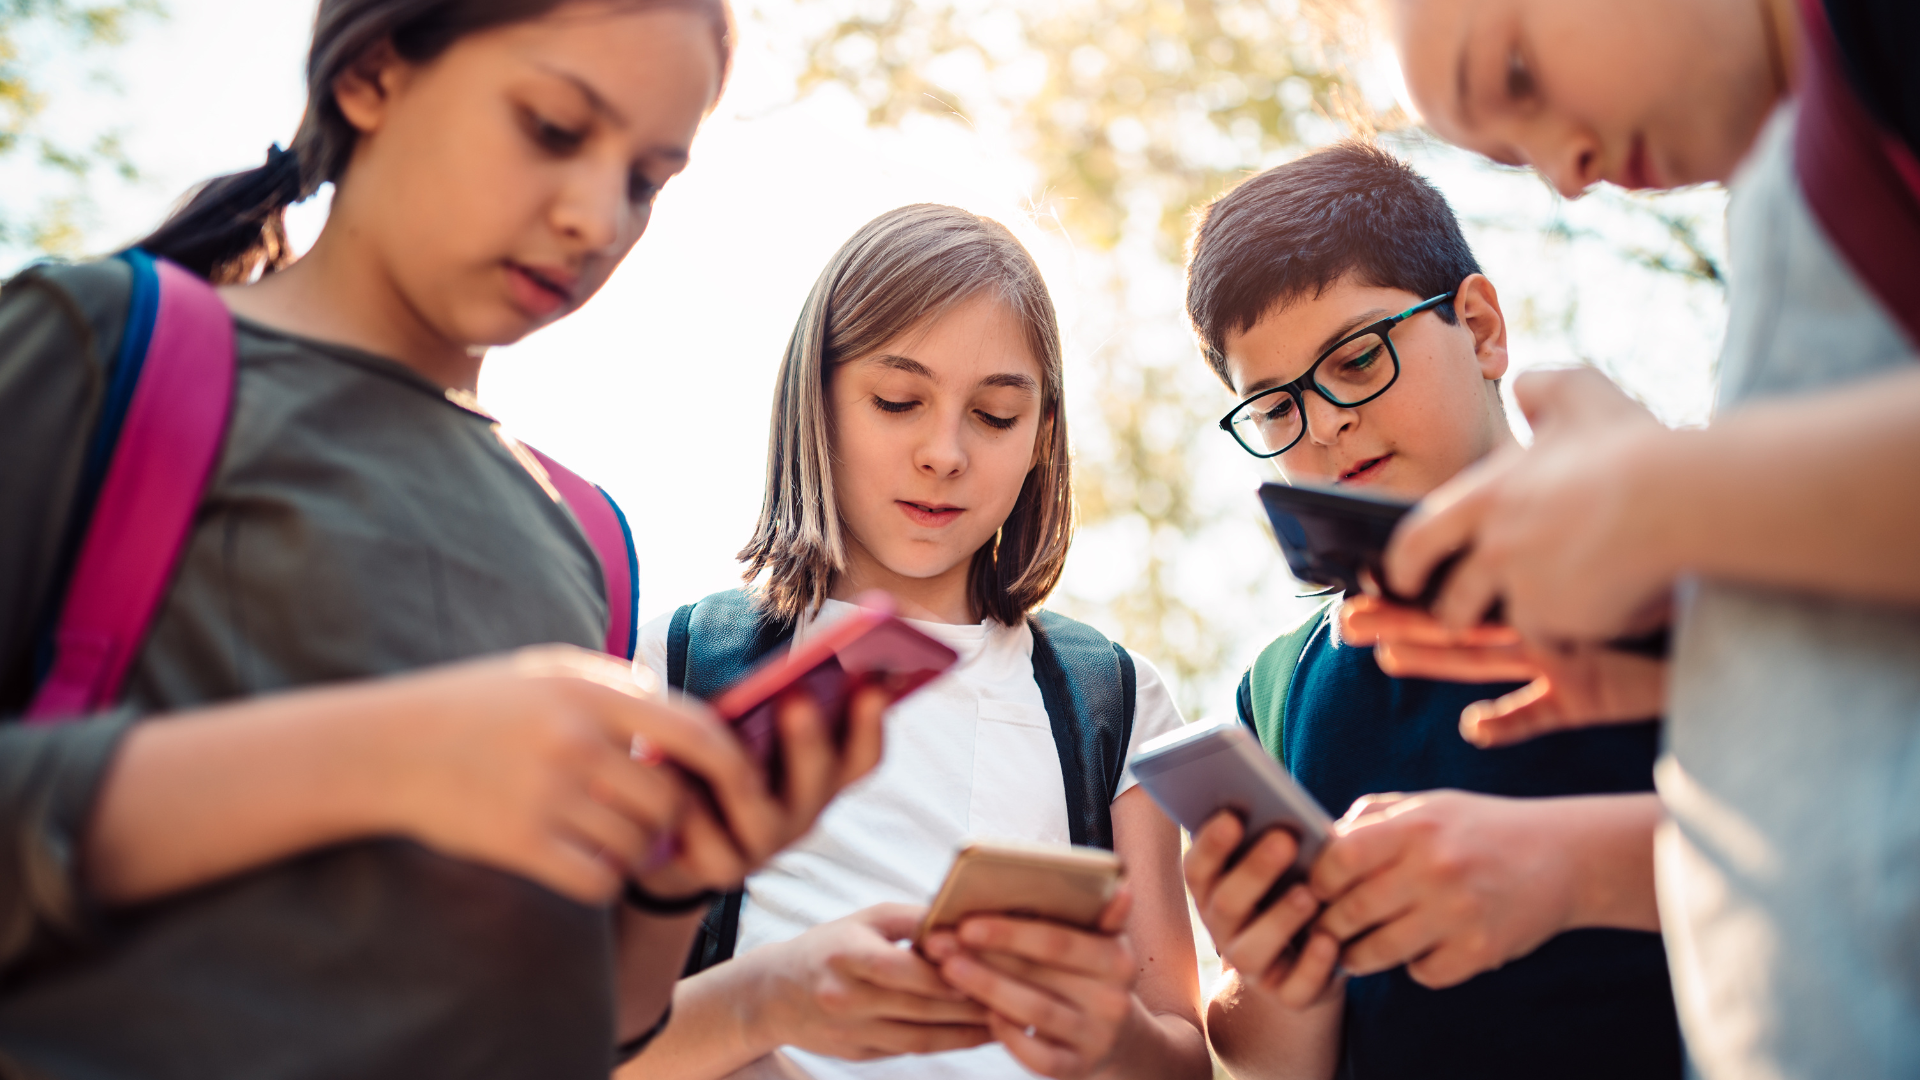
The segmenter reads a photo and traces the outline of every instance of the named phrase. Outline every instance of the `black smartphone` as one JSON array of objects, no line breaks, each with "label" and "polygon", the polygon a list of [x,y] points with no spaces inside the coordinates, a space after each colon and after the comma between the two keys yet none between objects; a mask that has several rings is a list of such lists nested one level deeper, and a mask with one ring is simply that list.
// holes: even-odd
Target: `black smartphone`
[{"label": "black smartphone", "polygon": [[[1384,551],[1401,519],[1414,507],[1412,503],[1309,486],[1265,482],[1259,489],[1260,498],[1291,572],[1297,579],[1358,595],[1364,591],[1364,582],[1370,578],[1386,598],[1400,604],[1430,609],[1459,555],[1450,556],[1435,566],[1419,595],[1407,598],[1388,588],[1383,567]],[[1608,647],[1653,658],[1665,658],[1670,650],[1670,629],[1664,626],[1644,634],[1608,642]],[[1484,620],[1496,624],[1504,618],[1497,599]]]},{"label": "black smartphone", "polygon": [[1302,581],[1334,588],[1356,595],[1364,591],[1364,580],[1370,577],[1391,600],[1426,607],[1437,594],[1450,562],[1435,570],[1420,597],[1408,598],[1393,594],[1386,588],[1383,566],[1384,552],[1398,522],[1414,507],[1411,503],[1314,487],[1263,482],[1258,493],[1292,574]]}]

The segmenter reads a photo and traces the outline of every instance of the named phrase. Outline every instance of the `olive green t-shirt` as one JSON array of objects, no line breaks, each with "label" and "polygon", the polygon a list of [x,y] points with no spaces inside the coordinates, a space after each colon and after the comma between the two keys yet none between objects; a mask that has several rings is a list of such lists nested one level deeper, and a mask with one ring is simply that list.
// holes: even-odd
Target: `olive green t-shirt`
[{"label": "olive green t-shirt", "polygon": [[[608,916],[512,876],[453,861],[398,840],[325,849],[134,910],[94,911],[80,886],[74,856],[102,773],[126,724],[187,707],[317,683],[379,676],[545,642],[598,647],[608,614],[596,554],[564,505],[528,470],[492,417],[391,360],[237,320],[235,403],[228,433],[176,574],[129,673],[121,710],[51,727],[0,722],[0,1073],[68,1077],[605,1077],[612,1047],[612,959]],[[59,600],[65,561],[78,540],[74,493],[130,303],[131,269],[110,261],[30,269],[0,291],[0,694],[0,716],[18,718],[31,693],[37,645]]]}]

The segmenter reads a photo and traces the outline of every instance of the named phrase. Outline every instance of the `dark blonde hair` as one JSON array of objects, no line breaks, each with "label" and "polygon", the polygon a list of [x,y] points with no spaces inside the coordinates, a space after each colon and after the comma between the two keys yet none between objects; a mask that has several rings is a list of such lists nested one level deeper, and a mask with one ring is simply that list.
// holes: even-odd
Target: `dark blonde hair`
[{"label": "dark blonde hair", "polygon": [[[376,48],[387,44],[401,60],[416,64],[429,63],[464,36],[501,26],[542,18],[570,0],[321,0],[318,6],[307,68],[308,103],[289,150],[273,149],[262,166],[205,181],[162,225],[136,245],[152,254],[165,257],[217,284],[249,281],[256,273],[281,269],[293,260],[284,225],[284,209],[314,194],[325,183],[342,178],[358,136],[334,100],[333,83]],[[734,24],[727,0],[623,0],[632,7],[684,8],[704,13],[712,24],[720,59],[723,85],[730,65]]]},{"label": "dark blonde hair", "polygon": [[839,250],[817,280],[802,309],[781,366],[772,416],[763,506],[752,538],[739,554],[749,582],[767,574],[756,595],[764,611],[788,623],[820,606],[847,561],[832,479],[832,448],[827,386],[837,365],[872,354],[890,340],[985,292],[997,296],[1018,320],[1041,371],[1042,446],[1002,529],[973,555],[967,589],[976,612],[1012,626],[1046,598],[1059,579],[1072,535],[1072,500],[1065,420],[1060,332],[1051,298],[1032,256],[1002,224],[954,207],[919,203],[887,212],[865,225]]}]

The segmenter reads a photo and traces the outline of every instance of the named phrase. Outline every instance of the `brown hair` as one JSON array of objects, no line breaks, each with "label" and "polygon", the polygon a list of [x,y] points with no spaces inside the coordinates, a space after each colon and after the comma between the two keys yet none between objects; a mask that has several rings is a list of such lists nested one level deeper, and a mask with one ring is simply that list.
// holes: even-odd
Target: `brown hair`
[{"label": "brown hair", "polygon": [[[323,183],[341,179],[358,136],[334,100],[333,83],[373,49],[386,42],[402,60],[417,64],[431,61],[464,36],[499,26],[538,19],[570,0],[320,0],[307,67],[308,104],[288,152],[274,146],[262,166],[205,181],[164,223],[135,246],[173,261],[217,284],[248,281],[257,273],[280,269],[293,261],[284,226],[284,209],[314,194]],[[722,85],[730,65],[733,23],[727,0],[620,0],[633,7],[678,7],[707,13],[712,23],[721,61]]]},{"label": "brown hair", "polygon": [[827,387],[835,366],[873,353],[891,339],[991,289],[1020,322],[1041,372],[1042,446],[1002,529],[973,556],[967,589],[976,612],[1012,626],[1049,594],[1061,575],[1072,532],[1072,501],[1063,394],[1062,353],[1056,314],[1041,274],[1028,251],[999,223],[951,206],[916,204],[886,212],[860,229],[835,255],[817,280],[802,309],[780,370],[772,416],[763,506],[752,538],[739,554],[748,581],[767,575],[756,596],[763,610],[789,623],[819,606],[846,565],[844,540],[832,482],[832,446]]},{"label": "brown hair", "polygon": [[[1228,335],[1249,331],[1261,318],[1303,296],[1315,296],[1349,273],[1366,285],[1403,289],[1424,299],[1453,290],[1480,269],[1447,201],[1433,185],[1392,153],[1368,141],[1348,140],[1262,172],[1228,192],[1202,211],[1188,253],[1186,304],[1189,320],[1213,371],[1231,388],[1224,352]],[[1449,324],[1457,318],[1450,300],[1435,310]]]}]

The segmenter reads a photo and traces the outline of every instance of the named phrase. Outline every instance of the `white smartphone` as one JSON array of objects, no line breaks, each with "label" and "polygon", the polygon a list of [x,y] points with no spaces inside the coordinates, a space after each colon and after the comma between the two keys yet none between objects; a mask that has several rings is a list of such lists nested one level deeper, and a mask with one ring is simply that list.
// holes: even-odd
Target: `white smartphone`
[{"label": "white smartphone", "polygon": [[1241,818],[1246,829],[1245,838],[1233,857],[1236,862],[1267,830],[1277,827],[1291,831],[1300,845],[1297,858],[1272,895],[1305,876],[1329,838],[1333,818],[1268,754],[1250,730],[1232,718],[1185,726],[1144,744],[1129,763],[1134,775],[1167,815],[1191,832],[1198,831],[1214,814],[1227,809]]}]

